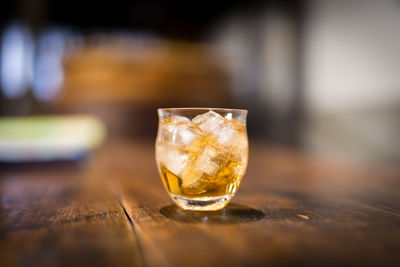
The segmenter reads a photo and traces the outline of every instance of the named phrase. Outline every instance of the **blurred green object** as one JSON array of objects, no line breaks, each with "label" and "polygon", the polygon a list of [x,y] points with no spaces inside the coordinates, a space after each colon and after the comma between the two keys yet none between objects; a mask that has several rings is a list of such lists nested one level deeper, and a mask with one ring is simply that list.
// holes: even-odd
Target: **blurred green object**
[{"label": "blurred green object", "polygon": [[95,117],[82,115],[73,115],[69,116],[41,116],[19,117],[6,117],[0,118],[0,162],[25,162],[46,161],[69,160],[76,160],[86,155],[93,149],[101,144],[104,140],[106,131],[103,123]]}]

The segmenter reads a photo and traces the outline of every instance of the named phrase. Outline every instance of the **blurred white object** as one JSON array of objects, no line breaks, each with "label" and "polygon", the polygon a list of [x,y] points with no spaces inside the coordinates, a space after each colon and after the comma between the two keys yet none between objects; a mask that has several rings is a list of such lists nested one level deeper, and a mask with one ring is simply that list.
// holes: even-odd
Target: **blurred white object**
[{"label": "blurred white object", "polygon": [[304,79],[305,97],[308,110],[314,114],[333,114],[345,112],[357,112],[367,110],[384,109],[389,106],[397,106],[400,101],[400,77],[399,73],[400,65],[400,1],[388,0],[352,0],[346,1],[310,0],[308,6],[308,16],[305,24],[304,53]]},{"label": "blurred white object", "polygon": [[5,30],[2,37],[0,60],[1,59],[0,69],[1,85],[4,95],[8,98],[13,99],[18,98],[25,94],[29,87],[32,75],[32,63],[34,47],[32,36],[28,28],[18,23],[8,25]]},{"label": "blurred white object", "polygon": [[105,128],[102,122],[93,117],[87,116],[39,116],[35,117],[12,117],[0,119],[0,162],[14,162],[68,160],[75,160],[80,158],[102,143],[105,137]]},{"label": "blurred white object", "polygon": [[63,66],[63,61],[62,63],[64,53],[66,38],[65,34],[60,30],[54,30],[52,31],[48,31],[42,34],[38,40],[34,65],[34,74],[32,84],[34,97],[41,101],[50,101],[56,98],[56,97],[60,92],[64,79]]},{"label": "blurred white object", "polygon": [[307,19],[305,23],[304,54],[304,94],[307,110],[307,122],[304,132],[305,147],[316,153],[333,155],[337,157],[398,164],[400,157],[400,89],[400,48],[400,2],[392,0],[353,0],[345,1],[311,0],[308,3]]}]

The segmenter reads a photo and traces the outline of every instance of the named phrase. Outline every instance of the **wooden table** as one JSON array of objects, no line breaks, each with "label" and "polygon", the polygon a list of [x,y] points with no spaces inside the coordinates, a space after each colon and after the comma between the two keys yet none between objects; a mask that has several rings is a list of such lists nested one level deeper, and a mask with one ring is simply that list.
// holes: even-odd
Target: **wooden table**
[{"label": "wooden table", "polygon": [[0,266],[224,266],[336,266],[340,265],[381,266],[400,266],[400,170],[371,166],[357,166],[353,164],[339,164],[286,150],[252,143],[248,170],[237,195],[226,209],[218,212],[185,212],[173,205],[162,185],[156,169],[154,160],[153,143],[146,141],[121,141],[106,144],[83,164],[53,164],[42,166],[29,166],[1,167],[0,190]]}]

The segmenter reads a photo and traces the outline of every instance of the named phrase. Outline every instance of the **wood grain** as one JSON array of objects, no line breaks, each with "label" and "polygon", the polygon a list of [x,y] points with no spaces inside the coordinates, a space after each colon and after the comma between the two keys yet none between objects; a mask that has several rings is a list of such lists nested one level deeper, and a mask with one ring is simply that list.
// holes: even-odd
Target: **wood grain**
[{"label": "wood grain", "polygon": [[133,229],[118,202],[116,198],[108,188],[101,173],[92,167],[92,163],[88,162],[81,166],[69,164],[31,167],[24,169],[14,167],[3,171],[0,180],[0,194],[1,198],[0,215],[0,266],[127,266],[142,266],[142,263]]},{"label": "wood grain", "polygon": [[399,266],[400,262],[400,173],[398,169],[335,162],[278,148],[257,144],[251,144],[249,167],[237,195],[226,209],[216,212],[191,212],[178,209],[172,202],[164,189],[157,172],[154,157],[154,145],[152,141],[119,140],[108,144],[83,165],[79,166],[68,165],[48,167],[2,169],[0,181],[0,266],[7,266],[156,266]]},{"label": "wood grain", "polygon": [[[118,167],[118,175],[113,178],[119,182],[122,201],[138,232],[139,237],[142,241],[145,260],[149,266],[167,265],[172,266],[252,266],[269,265],[273,266],[354,265],[371,266],[398,265],[400,261],[396,251],[400,248],[399,182],[399,175],[398,171],[370,167],[341,164],[334,164],[328,160],[322,160],[284,150],[256,145],[252,146],[248,171],[237,195],[227,209],[214,213],[207,213],[183,211],[176,208],[169,199],[156,172],[153,153],[151,145],[138,144],[130,146],[119,144],[106,153],[115,153],[113,158],[130,158],[129,162],[120,161]],[[157,250],[157,258],[152,254]]]}]

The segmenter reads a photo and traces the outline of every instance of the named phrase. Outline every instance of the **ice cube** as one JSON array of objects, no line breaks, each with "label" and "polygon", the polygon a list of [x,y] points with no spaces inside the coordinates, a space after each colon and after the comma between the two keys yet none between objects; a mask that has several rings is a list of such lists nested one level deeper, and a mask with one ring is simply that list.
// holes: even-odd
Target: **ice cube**
[{"label": "ice cube", "polygon": [[239,137],[240,133],[235,127],[233,122],[223,118],[222,116],[217,113],[213,111],[208,112],[197,116],[191,121],[196,124],[197,124],[200,129],[204,132],[210,133],[217,137],[219,143],[225,146],[231,145],[236,142]]},{"label": "ice cube", "polygon": [[207,191],[207,190],[209,183],[208,178],[200,173],[197,173],[193,170],[185,174],[182,184],[182,190],[184,193],[191,194],[200,194]]},{"label": "ice cube", "polygon": [[190,119],[186,118],[188,117],[180,116],[171,116],[173,117],[169,118],[169,122],[176,125],[182,123],[190,123]]},{"label": "ice cube", "polygon": [[192,122],[198,125],[199,128],[204,132],[211,133],[215,135],[217,135],[219,130],[222,128],[226,121],[222,116],[217,113],[213,111],[209,111],[207,112],[199,115],[192,119]]},{"label": "ice cube", "polygon": [[231,166],[230,170],[234,177],[239,178],[243,177],[243,174],[244,176],[246,170],[246,166],[243,164],[236,164],[238,165]]},{"label": "ice cube", "polygon": [[200,133],[188,118],[181,116],[174,116],[169,119],[164,121],[164,123],[160,124],[160,131],[161,133],[159,137],[160,142],[165,142],[173,144],[180,146],[185,146],[191,143]]},{"label": "ice cube", "polygon": [[237,130],[233,128],[228,126],[229,127],[222,127],[222,128],[217,134],[218,141],[223,145],[228,145],[233,143],[238,140],[237,139],[239,134]]},{"label": "ice cube", "polygon": [[234,162],[241,164],[246,164],[248,156],[248,143],[247,138],[245,133],[239,133],[236,137],[236,141],[231,143],[229,147],[227,147],[231,156],[231,160]]},{"label": "ice cube", "polygon": [[163,131],[167,132],[171,132],[179,125],[181,125],[185,123],[191,123],[191,122],[187,117],[181,116],[173,116],[167,119],[164,119],[160,122],[162,122],[160,125]]},{"label": "ice cube", "polygon": [[227,159],[225,154],[221,153],[214,148],[210,146],[205,146],[196,159],[192,161],[183,172],[183,181],[182,185],[184,188],[205,187],[198,190],[203,190],[209,182],[209,180],[214,178],[217,174],[220,169],[225,166]]},{"label": "ice cube", "polygon": [[162,120],[162,122],[160,125],[163,131],[166,132],[171,132],[179,125],[181,125],[185,123],[191,123],[191,121],[187,118],[183,116],[172,116],[172,117]]},{"label": "ice cube", "polygon": [[184,169],[187,165],[189,160],[189,156],[176,147],[167,144],[163,145],[161,145],[161,144],[157,146],[156,152],[157,160],[162,164],[170,171],[176,175],[181,177],[181,174]]},{"label": "ice cube", "polygon": [[171,142],[177,145],[187,145],[191,143],[196,137],[198,134],[194,128],[189,126],[190,125],[182,124],[177,126],[173,129]]},{"label": "ice cube", "polygon": [[218,163],[216,161],[218,157],[218,154],[216,150],[211,147],[205,147],[199,156],[195,165],[195,168],[197,172],[204,173],[210,176],[211,176],[215,175],[218,171],[220,167]]}]

